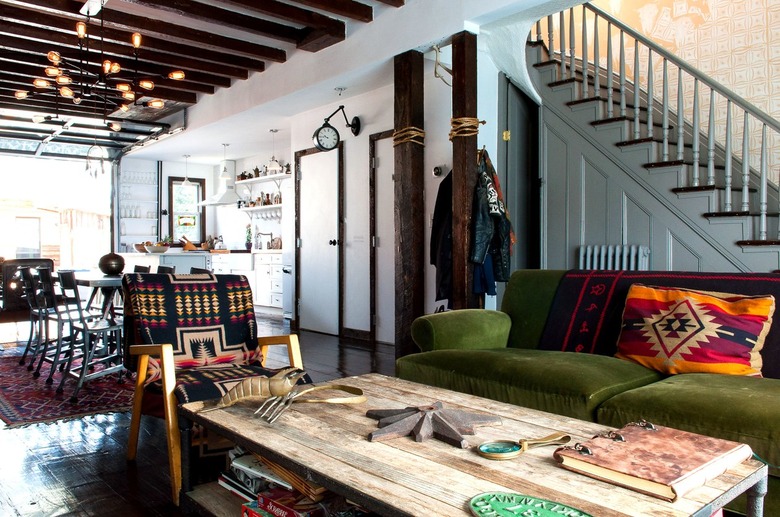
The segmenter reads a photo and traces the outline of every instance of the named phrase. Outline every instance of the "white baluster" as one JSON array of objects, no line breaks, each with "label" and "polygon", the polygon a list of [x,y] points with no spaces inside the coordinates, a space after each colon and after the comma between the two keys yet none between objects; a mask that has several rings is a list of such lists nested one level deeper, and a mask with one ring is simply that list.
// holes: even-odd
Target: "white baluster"
[{"label": "white baluster", "polygon": [[700,151],[699,147],[700,143],[700,133],[699,129],[700,125],[699,102],[699,83],[698,79],[694,79],[693,119],[692,130],[692,154],[693,158],[692,171],[692,186],[699,186],[699,155]]},{"label": "white baluster", "polygon": [[648,57],[647,74],[648,78],[647,95],[647,137],[652,138],[654,134],[654,81],[653,66],[652,49],[648,48]]},{"label": "white baluster", "polygon": [[714,105],[715,101],[715,92],[712,88],[710,91],[710,101],[708,129],[708,149],[707,154],[708,158],[707,177],[707,185],[711,186],[715,184],[715,171],[714,167],[715,153],[715,109]]},{"label": "white baluster", "polygon": [[582,41],[582,54],[581,63],[583,80],[580,98],[584,99],[589,97],[589,83],[588,60],[589,48],[587,35],[588,33],[587,29],[586,16],[587,12],[585,7],[583,4],[582,13],[582,33],[581,37]]},{"label": "white baluster", "polygon": [[614,113],[613,104],[613,63],[612,40],[612,31],[611,22],[607,22],[607,77],[606,81],[607,95],[607,117],[612,118]]},{"label": "white baluster", "polygon": [[749,211],[749,177],[750,173],[749,166],[750,161],[749,148],[749,115],[747,111],[744,112],[743,133],[742,158],[742,211]]},{"label": "white baluster", "polygon": [[759,207],[760,211],[759,234],[759,240],[766,240],[767,234],[766,222],[767,208],[767,161],[766,138],[766,124],[762,123],[761,139],[760,172],[760,198]]},{"label": "white baluster", "polygon": [[668,60],[664,57],[663,62],[662,91],[662,133],[663,137],[662,150],[662,160],[665,162],[669,160],[669,121],[668,68]]},{"label": "white baluster", "polygon": [[619,44],[619,82],[620,104],[620,117],[626,117],[626,72],[625,41],[624,32],[620,29],[619,36],[620,39]]},{"label": "white baluster", "polygon": [[548,14],[547,19],[548,39],[548,43],[547,47],[549,52],[549,59],[553,60],[555,51],[554,44],[553,16]]},{"label": "white baluster", "polygon": [[575,55],[576,49],[575,47],[576,43],[575,38],[576,28],[574,14],[574,8],[569,9],[569,29],[570,53],[569,57],[570,61],[569,65],[569,69],[572,79],[576,79],[576,68]]},{"label": "white baluster", "polygon": [[677,100],[677,160],[682,161],[684,158],[684,129],[685,125],[684,114],[684,101],[683,78],[682,68],[678,68],[678,77]]},{"label": "white baluster", "polygon": [[724,210],[728,212],[732,211],[732,128],[731,101],[729,98],[726,105],[726,125],[725,148],[725,163],[724,178],[725,182],[724,205]]},{"label": "white baluster", "polygon": [[559,30],[560,38],[559,38],[561,62],[560,65],[560,79],[564,81],[567,77],[566,56],[566,35],[564,13],[563,11],[559,11]]},{"label": "white baluster", "polygon": [[594,16],[594,59],[593,61],[594,65],[593,70],[594,68],[594,97],[599,98],[601,93],[600,90],[600,47],[598,25],[598,16]]},{"label": "white baluster", "polygon": [[634,139],[640,139],[640,89],[639,84],[640,84],[639,61],[639,42],[635,40],[634,65],[634,108]]}]

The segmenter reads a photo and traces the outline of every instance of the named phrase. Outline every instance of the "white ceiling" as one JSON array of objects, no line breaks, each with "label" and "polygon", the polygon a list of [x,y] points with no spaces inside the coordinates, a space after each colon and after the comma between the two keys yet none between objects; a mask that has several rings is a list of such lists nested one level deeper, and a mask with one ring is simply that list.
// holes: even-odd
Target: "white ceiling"
[{"label": "white ceiling", "polygon": [[403,8],[394,9],[369,0],[360,0],[374,5],[374,21],[369,24],[350,24],[347,28],[349,36],[346,40],[314,54],[291,50],[286,63],[271,63],[264,72],[255,73],[246,80],[235,82],[231,88],[218,90],[215,94],[202,99],[188,111],[187,129],[180,133],[131,152],[130,157],[158,161],[183,161],[182,155],[190,154],[189,163],[217,164],[223,157],[223,143],[228,143],[227,159],[237,159],[252,156],[271,148],[272,136],[268,129],[277,128],[276,147],[280,147],[290,140],[291,119],[297,115],[340,100],[335,87],[347,87],[341,97],[345,100],[392,83],[392,57],[411,49],[428,51],[433,44],[446,43],[448,37],[465,29],[478,32],[480,26],[501,19],[522,19],[524,14],[539,18],[539,12],[549,12],[578,2],[554,0],[408,0]]}]

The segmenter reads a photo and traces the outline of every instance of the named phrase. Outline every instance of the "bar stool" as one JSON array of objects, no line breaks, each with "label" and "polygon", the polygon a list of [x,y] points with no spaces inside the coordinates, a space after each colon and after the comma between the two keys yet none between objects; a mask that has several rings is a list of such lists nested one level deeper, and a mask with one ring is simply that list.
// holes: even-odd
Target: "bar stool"
[{"label": "bar stool", "polygon": [[158,265],[156,273],[160,274],[174,274],[175,272],[175,266]]},{"label": "bar stool", "polygon": [[[36,378],[40,376],[40,371],[44,363],[51,364],[49,374],[45,381],[48,385],[53,383],[53,376],[58,367],[62,371],[70,360],[76,343],[76,331],[74,324],[78,317],[76,310],[67,304],[73,301],[71,297],[61,297],[56,293],[51,268],[37,268],[40,286],[41,298],[43,302],[45,311],[45,318],[46,336],[36,369],[32,376]],[[49,337],[49,323],[54,323],[57,333],[56,339]]]},{"label": "bar stool", "polygon": [[21,280],[23,292],[23,296],[29,306],[30,314],[30,334],[24,351],[19,361],[19,365],[25,365],[28,354],[31,354],[30,362],[27,368],[31,372],[34,368],[34,364],[37,356],[43,348],[47,334],[47,330],[45,324],[47,313],[38,288],[37,280],[33,274],[31,266],[24,266],[17,269]]},{"label": "bar stool", "polygon": [[[83,337],[74,343],[73,352],[69,357],[64,369],[61,381],[56,391],[62,394],[66,378],[71,377],[77,379],[77,384],[70,398],[70,403],[76,403],[78,399],[78,394],[83,385],[93,379],[114,373],[118,373],[118,381],[122,382],[124,370],[121,345],[122,337],[122,324],[107,320],[101,317],[96,318],[83,307],[80,297],[76,297],[75,304],[77,317],[73,322],[73,329]],[[61,271],[59,280],[65,285],[76,285],[75,275],[73,271]]]},{"label": "bar stool", "polygon": [[136,265],[135,264],[133,272],[138,273],[149,273],[151,272],[151,268],[150,266]]}]

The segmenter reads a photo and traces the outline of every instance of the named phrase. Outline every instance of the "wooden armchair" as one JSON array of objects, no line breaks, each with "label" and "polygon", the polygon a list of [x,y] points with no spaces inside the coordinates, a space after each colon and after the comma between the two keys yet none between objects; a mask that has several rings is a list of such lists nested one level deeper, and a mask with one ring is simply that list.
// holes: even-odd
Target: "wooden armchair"
[{"label": "wooden armchair", "polygon": [[169,463],[173,502],[178,505],[182,482],[182,444],[190,445],[190,422],[178,420],[177,407],[180,403],[219,398],[243,378],[256,375],[273,376],[277,371],[263,367],[268,349],[272,345],[286,345],[291,367],[303,368],[297,335],[258,337],[251,291],[246,277],[242,275],[213,275],[125,274],[122,281],[124,293],[124,350],[126,367],[137,374],[127,453],[127,460],[135,460],[137,448],[141,413],[164,417],[168,444]]}]

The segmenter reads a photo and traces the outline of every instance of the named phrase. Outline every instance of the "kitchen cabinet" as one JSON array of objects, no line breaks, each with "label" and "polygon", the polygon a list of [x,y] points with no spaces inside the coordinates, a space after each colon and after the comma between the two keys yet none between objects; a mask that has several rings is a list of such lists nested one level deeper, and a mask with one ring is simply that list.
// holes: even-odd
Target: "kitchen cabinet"
[{"label": "kitchen cabinet", "polygon": [[255,304],[268,307],[281,309],[283,305],[283,273],[282,254],[281,250],[272,250],[254,254],[254,266],[256,283],[254,292],[255,300]]},{"label": "kitchen cabinet", "polygon": [[118,223],[118,251],[133,252],[133,244],[148,241],[155,242],[159,240],[159,176],[157,172],[149,171],[121,171],[119,175],[117,194],[116,212]]}]

